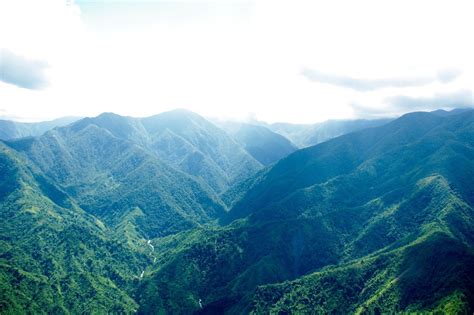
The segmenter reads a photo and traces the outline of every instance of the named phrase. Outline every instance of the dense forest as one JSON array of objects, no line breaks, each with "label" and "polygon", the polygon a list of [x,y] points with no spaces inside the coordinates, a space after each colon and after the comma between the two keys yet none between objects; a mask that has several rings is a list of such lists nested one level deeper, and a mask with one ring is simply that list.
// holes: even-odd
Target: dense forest
[{"label": "dense forest", "polygon": [[1,314],[223,314],[329,314],[428,313],[471,314],[474,310],[474,110],[460,110],[410,113],[392,120],[331,121],[314,125],[214,122],[186,110],[176,110],[145,118],[124,117],[109,112],[92,118],[69,118],[37,125],[2,121],[0,127],[0,300]]}]

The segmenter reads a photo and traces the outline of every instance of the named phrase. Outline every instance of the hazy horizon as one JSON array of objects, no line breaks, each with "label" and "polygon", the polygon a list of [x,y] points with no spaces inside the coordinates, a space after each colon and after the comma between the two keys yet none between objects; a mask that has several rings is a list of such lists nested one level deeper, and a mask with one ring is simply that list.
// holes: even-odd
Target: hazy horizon
[{"label": "hazy horizon", "polygon": [[[86,118],[93,118],[105,114],[115,114],[124,117],[137,118],[135,119],[145,118],[158,115],[169,112],[177,111],[181,110],[188,111],[195,113],[212,122],[227,122],[246,123],[253,124],[251,123],[269,124],[267,125],[283,123],[281,124],[307,125],[316,124],[331,121],[350,121],[361,120],[384,119],[395,119],[403,115],[382,116],[375,118],[332,118],[321,121],[316,120],[313,122],[301,123],[285,121],[277,121],[271,122],[259,119],[255,116],[249,115],[248,117],[240,118],[219,116],[221,117],[205,116],[185,108],[174,108],[176,109],[167,110],[146,116],[141,116],[123,115],[113,112],[104,112],[91,116],[65,116],[55,117],[51,119],[37,120],[33,120],[13,119],[0,116],[0,120],[4,120],[22,123],[35,123],[50,122],[65,119],[73,119],[78,120]],[[474,109],[473,107],[459,107],[455,108],[445,109],[441,108],[428,110],[420,110],[420,112],[432,112],[442,110],[444,110],[448,112],[454,110]],[[413,113],[411,111],[403,114]]]},{"label": "hazy horizon", "polygon": [[474,68],[472,58],[474,52],[470,32],[474,27],[469,1],[441,2],[434,1],[360,2],[338,1],[327,3],[316,1],[267,1],[253,0],[213,1],[199,0],[169,1],[49,0],[45,1],[19,0],[0,3],[0,117],[26,121],[50,120],[61,116],[95,116],[103,112],[113,112],[121,115],[142,117],[177,108],[185,108],[204,116],[224,117],[242,120],[250,117],[269,122],[313,123],[333,119],[346,119],[394,117],[408,112],[441,108],[473,107]]}]

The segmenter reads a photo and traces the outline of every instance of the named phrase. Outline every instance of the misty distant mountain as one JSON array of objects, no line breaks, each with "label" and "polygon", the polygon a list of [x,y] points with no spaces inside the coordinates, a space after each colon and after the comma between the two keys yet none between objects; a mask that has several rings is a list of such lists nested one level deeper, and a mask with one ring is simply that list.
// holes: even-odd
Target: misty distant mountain
[{"label": "misty distant mountain", "polygon": [[[282,123],[265,124],[269,129],[286,137],[299,147],[302,148],[308,147],[331,139],[342,135],[368,128],[378,127],[387,123],[393,120],[392,118],[382,118],[378,119],[368,119],[346,120],[329,120],[324,122],[312,124],[296,124],[281,122]],[[471,108],[458,108],[447,111],[442,109],[431,112],[431,113],[442,116],[454,115],[457,114],[472,110]]]},{"label": "misty distant mountain", "polygon": [[330,120],[325,122],[313,124],[301,124],[279,123],[275,123],[268,126],[271,130],[284,136],[290,140],[301,148],[312,146],[336,137],[359,130],[380,126],[389,122],[392,119],[376,119],[372,120]]},{"label": "misty distant mountain", "polygon": [[33,136],[37,136],[41,135],[47,131],[52,129],[56,127],[65,126],[78,120],[82,118],[78,117],[63,117],[51,121],[47,121],[34,123],[25,123],[8,120],[0,120],[0,140],[10,140],[24,137]]},{"label": "misty distant mountain", "polygon": [[217,192],[223,192],[231,185],[252,175],[258,170],[262,168],[262,164],[255,159],[238,143],[224,131],[202,117],[192,112],[185,110],[176,110],[143,119],[141,121],[149,136],[149,146],[160,158],[177,167],[185,172],[203,179],[207,183]]},{"label": "misty distant mountain", "polygon": [[462,113],[468,112],[472,110],[472,108],[457,108],[448,111],[440,109],[438,110],[432,111],[431,113],[436,115],[446,117],[444,116],[456,115]]},{"label": "misty distant mountain", "polygon": [[86,118],[76,123],[72,128],[81,128],[85,125],[94,125],[106,130],[115,137],[129,141],[154,154],[162,161],[180,170],[201,180],[203,184],[208,185],[217,193],[223,192],[232,184],[253,174],[263,166],[249,154],[245,150],[242,146],[233,139],[224,131],[202,117],[192,112],[185,110],[175,110],[145,118],[126,117],[111,113],[105,113],[93,118]]},{"label": "misty distant mountain", "polygon": [[266,127],[247,123],[233,122],[221,122],[219,125],[226,131],[244,147],[246,151],[250,153],[254,158],[264,165],[269,165],[285,157],[298,149],[291,141],[279,134],[272,131]]}]

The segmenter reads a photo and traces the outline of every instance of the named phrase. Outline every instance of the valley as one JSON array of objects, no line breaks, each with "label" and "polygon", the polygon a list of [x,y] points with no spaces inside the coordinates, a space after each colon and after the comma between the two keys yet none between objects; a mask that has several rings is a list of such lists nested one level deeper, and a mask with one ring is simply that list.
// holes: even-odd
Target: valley
[{"label": "valley", "polygon": [[176,110],[144,118],[127,117],[111,113],[40,127],[18,126],[0,140],[0,314],[52,313],[57,314],[95,313],[100,314],[313,314],[436,313],[465,314],[474,311],[474,109],[450,111],[415,112],[391,119],[328,122],[314,125],[214,122],[187,110]]}]

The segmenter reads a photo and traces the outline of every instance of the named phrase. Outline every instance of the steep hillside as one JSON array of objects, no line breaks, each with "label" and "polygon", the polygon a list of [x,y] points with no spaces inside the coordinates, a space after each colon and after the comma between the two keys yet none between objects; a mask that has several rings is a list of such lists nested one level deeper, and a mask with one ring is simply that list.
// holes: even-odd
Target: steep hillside
[{"label": "steep hillside", "polygon": [[[362,204],[378,193],[403,188],[405,184],[416,182],[417,180],[438,172],[447,178],[471,205],[474,199],[471,186],[474,169],[471,154],[473,134],[472,118],[473,110],[463,114],[450,116],[444,118],[430,113],[416,113],[408,114],[387,125],[343,136],[316,146],[298,151],[284,159],[257,179],[251,179],[255,183],[251,189],[245,188],[245,196],[240,200],[236,200],[229,219],[244,217],[251,213],[264,212],[270,214],[276,210],[271,208],[294,193],[293,198],[305,198],[305,190],[300,190],[318,184],[324,187],[344,184],[349,198],[360,197],[359,203]],[[341,196],[343,202],[346,196]],[[238,186],[232,190],[239,190]]]},{"label": "steep hillside", "polygon": [[248,154],[242,147],[221,129],[197,114],[184,110],[175,110],[154,116],[142,119],[142,123],[148,132],[150,141],[150,147],[157,153],[159,157],[189,174],[199,177],[209,184],[217,193],[225,190],[232,184],[252,175],[263,166]]},{"label": "steep hillside", "polygon": [[415,313],[466,314],[474,310],[474,280],[474,253],[472,249],[448,234],[441,232],[433,232],[402,248],[383,254],[358,260],[341,266],[331,267],[294,281],[258,287],[251,305],[251,314],[306,313],[324,314],[331,313],[360,314],[391,313]]},{"label": "steep hillside", "polygon": [[[426,113],[409,114],[385,126],[353,133],[295,153],[251,179],[235,187],[230,193],[237,198],[226,222],[232,222],[228,226],[182,233],[159,241],[159,259],[140,286],[138,298],[141,313],[151,313],[163,310],[210,313],[239,313],[253,311],[257,313],[293,312],[315,310],[320,313],[337,312],[339,305],[345,312],[412,311],[448,310],[452,313],[473,311],[474,282],[472,276],[474,233],[473,191],[474,115],[473,111],[447,117]],[[295,279],[308,274],[305,278],[276,285],[267,285]],[[439,264],[432,261],[435,257],[441,257]]]},{"label": "steep hillside", "polygon": [[134,283],[138,282],[140,273],[150,260],[145,253],[131,249],[111,237],[112,232],[100,221],[84,212],[67,194],[57,187],[35,167],[12,150],[0,142],[0,219],[2,223],[0,230],[0,310],[1,314],[46,313],[64,314],[73,313],[104,313],[109,312],[132,313],[138,306],[132,297]]},{"label": "steep hillside", "polygon": [[297,148],[291,141],[263,126],[244,123],[232,122],[226,122],[224,123],[218,124],[244,147],[246,151],[250,153],[255,159],[264,165],[269,165],[283,158],[297,150]]},{"label": "steep hillside", "polygon": [[[103,220],[110,226],[115,226],[125,220],[132,220],[141,235],[151,237],[173,233],[213,220],[223,212],[223,207],[215,194],[190,176],[174,169],[161,161],[152,153],[142,148],[134,142],[116,136],[111,132],[123,131],[122,125],[116,130],[110,120],[107,129],[99,127],[88,118],[65,128],[53,130],[38,138],[21,140],[9,143],[10,146],[21,152],[30,159],[48,176],[76,200],[81,208]],[[137,136],[132,132],[126,132],[131,137]],[[131,218],[127,215],[132,213],[136,214]]]},{"label": "steep hillside", "polygon": [[89,125],[94,125],[110,132],[114,137],[128,141],[157,156],[161,161],[198,179],[217,193],[223,192],[232,184],[252,175],[263,166],[248,154],[242,146],[235,141],[222,130],[197,114],[184,110],[176,110],[145,118],[137,118],[120,116],[112,113],[105,113],[96,117],[83,119],[75,124],[71,129],[79,129]]},{"label": "steep hillside", "polygon": [[[474,110],[446,114],[441,112],[408,114],[385,125],[348,134],[293,153],[252,176],[242,175],[247,166],[243,160],[256,162],[222,130],[189,112],[176,111],[144,119],[124,117],[108,113],[48,131],[44,135],[0,143],[0,242],[0,313],[76,313],[207,314],[344,313],[365,314],[397,312],[471,314],[474,306]],[[206,165],[225,186],[231,183],[230,177],[221,178],[220,172],[245,179],[218,197],[209,180],[211,171],[194,174],[182,168],[184,160],[197,167]]]}]

